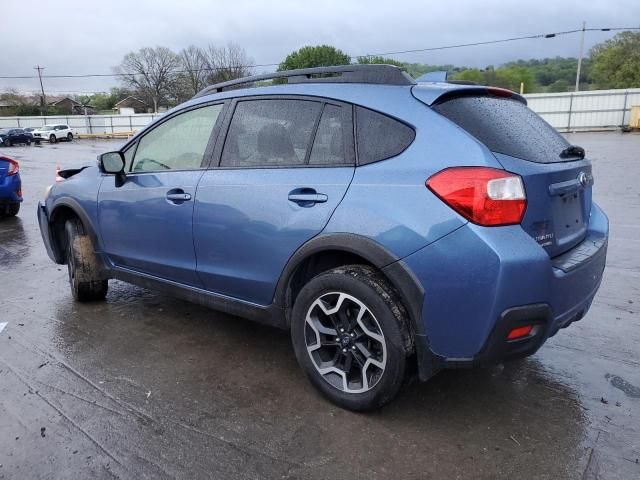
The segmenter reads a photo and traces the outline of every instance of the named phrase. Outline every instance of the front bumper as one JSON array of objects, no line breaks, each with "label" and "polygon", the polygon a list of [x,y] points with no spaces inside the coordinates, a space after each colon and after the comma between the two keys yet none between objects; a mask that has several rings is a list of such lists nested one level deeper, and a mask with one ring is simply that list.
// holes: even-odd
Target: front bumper
[{"label": "front bumper", "polygon": [[54,243],[51,230],[47,211],[46,206],[39,202],[37,211],[38,221],[43,241],[48,255],[54,262],[59,263],[63,263],[61,259],[56,257],[56,251],[53,247]]},{"label": "front bumper", "polygon": [[[519,226],[489,228],[468,224],[404,259],[407,265],[419,280],[425,291],[422,310],[423,325],[430,351],[444,360],[447,366],[469,365],[494,362],[535,352],[547,338],[572,322],[582,318],[589,308],[601,281],[606,258],[608,219],[594,203],[587,235],[583,243],[560,257],[553,259]],[[535,336],[526,341],[506,343],[507,326],[520,323],[520,319],[540,324]]]}]

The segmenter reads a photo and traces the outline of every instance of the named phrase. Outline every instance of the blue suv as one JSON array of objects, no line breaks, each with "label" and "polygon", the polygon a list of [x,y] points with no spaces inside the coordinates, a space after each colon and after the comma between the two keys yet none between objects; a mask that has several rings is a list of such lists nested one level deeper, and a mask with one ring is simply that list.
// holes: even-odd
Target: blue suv
[{"label": "blue suv", "polygon": [[67,264],[72,292],[78,301],[104,299],[110,279],[117,279],[180,297],[226,312],[290,330],[295,355],[312,384],[330,400],[350,410],[376,409],[393,398],[410,371],[425,381],[442,369],[485,364],[533,354],[550,336],[585,315],[601,282],[607,247],[608,219],[593,201],[591,165],[582,148],[572,145],[526,106],[525,99],[509,90],[473,85],[416,81],[394,66],[351,65],[264,74],[211,86],[144,129],[118,151],[100,154],[97,165],[59,172],[66,180],[52,187],[38,209],[40,228],[49,255],[58,264]]}]

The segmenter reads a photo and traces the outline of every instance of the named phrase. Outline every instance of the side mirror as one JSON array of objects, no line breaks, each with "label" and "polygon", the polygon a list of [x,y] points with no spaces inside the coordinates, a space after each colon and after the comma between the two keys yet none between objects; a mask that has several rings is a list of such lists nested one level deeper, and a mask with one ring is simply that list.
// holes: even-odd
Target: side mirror
[{"label": "side mirror", "polygon": [[104,173],[111,174],[115,174],[116,187],[122,186],[126,180],[126,176],[124,172],[125,164],[125,160],[123,155],[120,151],[115,151],[102,154],[98,156],[98,161],[101,169]]}]

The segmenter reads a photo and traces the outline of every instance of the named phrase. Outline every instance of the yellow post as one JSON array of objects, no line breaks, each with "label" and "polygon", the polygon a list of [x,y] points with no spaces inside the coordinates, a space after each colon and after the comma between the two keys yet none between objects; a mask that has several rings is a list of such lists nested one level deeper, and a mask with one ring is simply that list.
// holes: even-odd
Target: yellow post
[{"label": "yellow post", "polygon": [[524,92],[524,82],[521,82],[520,85],[520,94],[522,95]]}]

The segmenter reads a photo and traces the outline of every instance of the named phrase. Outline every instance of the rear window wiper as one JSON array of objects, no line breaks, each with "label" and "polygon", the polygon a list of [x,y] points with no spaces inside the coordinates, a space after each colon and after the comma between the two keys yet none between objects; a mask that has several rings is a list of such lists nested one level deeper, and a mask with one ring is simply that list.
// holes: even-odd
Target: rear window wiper
[{"label": "rear window wiper", "polygon": [[561,158],[578,157],[581,159],[585,159],[585,151],[582,147],[575,145],[570,145],[561,152],[560,155]]}]

